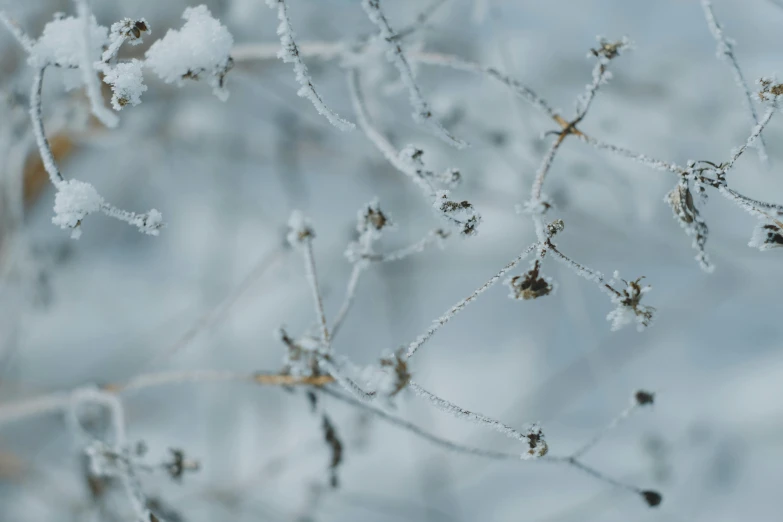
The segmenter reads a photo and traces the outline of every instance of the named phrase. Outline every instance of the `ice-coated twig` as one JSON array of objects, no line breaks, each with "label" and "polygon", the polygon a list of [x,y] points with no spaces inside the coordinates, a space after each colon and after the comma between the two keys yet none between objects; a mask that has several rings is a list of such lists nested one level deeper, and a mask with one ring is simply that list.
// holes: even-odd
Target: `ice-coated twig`
[{"label": "ice-coated twig", "polygon": [[390,414],[379,408],[348,396],[329,388],[324,388],[319,391],[324,394],[376,416],[380,419],[429,442],[453,452],[496,460],[520,460],[520,453],[502,452],[475,448],[452,442],[430,433],[410,422]]},{"label": "ice-coated twig", "polygon": [[544,456],[548,450],[544,437],[537,424],[531,424],[524,433],[517,430],[501,422],[479,413],[469,411],[446,400],[428,391],[413,381],[409,381],[408,386],[419,396],[430,402],[439,409],[457,418],[465,420],[481,425],[498,432],[510,438],[524,442],[528,447],[523,453],[522,458],[530,458]]},{"label": "ice-coated twig", "polygon": [[611,153],[637,162],[654,170],[670,172],[676,174],[683,174],[686,170],[685,168],[672,163],[652,158],[644,154],[633,151],[622,147],[607,143],[584,134],[579,135],[580,140],[594,147],[598,150],[606,151]]},{"label": "ice-coated twig", "polygon": [[52,184],[58,189],[65,181],[57,166],[49,143],[45,133],[43,122],[41,96],[45,67],[38,70],[34,74],[30,96],[30,115],[34,134],[43,164]]},{"label": "ice-coated twig", "polygon": [[93,18],[86,0],[74,0],[76,5],[78,18],[82,25],[80,39],[79,68],[93,115],[102,123],[109,128],[115,128],[119,122],[118,116],[105,106],[97,73],[93,65],[94,59],[90,56],[92,33],[91,27]]},{"label": "ice-coated twig", "polygon": [[382,254],[370,254],[362,258],[374,262],[392,262],[402,260],[412,255],[423,252],[427,247],[440,241],[448,237],[448,233],[442,229],[438,228],[430,231],[420,240],[410,245],[388,253]]},{"label": "ice-coated twig", "polygon": [[762,138],[762,132],[769,122],[774,114],[778,109],[776,103],[771,103],[760,120],[753,128],[748,138],[744,144],[734,151],[731,158],[722,171],[725,172],[731,169],[739,157],[744,153],[746,149],[754,144],[756,140]]},{"label": "ice-coated twig", "polygon": [[593,282],[598,285],[601,290],[614,297],[619,297],[620,293],[608,284],[602,273],[591,269],[573,260],[558,250],[555,246],[550,243],[547,250],[554,255],[556,259],[562,262],[578,275],[583,278]]},{"label": "ice-coated twig", "polygon": [[343,131],[351,130],[356,126],[352,123],[343,119],[325,104],[320,95],[316,90],[313,81],[305,64],[302,60],[288,13],[288,9],[285,0],[266,0],[267,5],[272,9],[276,9],[279,22],[277,33],[280,38],[281,48],[276,55],[284,62],[293,64],[296,80],[301,87],[297,92],[299,96],[307,98],[313,105],[319,114],[323,115],[333,125]]},{"label": "ice-coated twig", "polygon": [[[740,67],[734,52],[733,43],[725,34],[720,24],[715,16],[711,0],[701,0],[701,4],[710,31],[717,43],[716,53],[718,58],[725,61],[730,67],[736,83],[743,93],[744,97],[744,101],[755,124],[761,123],[753,102],[751,90]],[[763,136],[761,136],[757,147],[758,155],[763,164],[768,164],[768,157],[766,151],[766,146]]]},{"label": "ice-coated twig", "polygon": [[104,201],[92,185],[75,180],[65,180],[58,168],[44,129],[43,121],[41,96],[45,67],[35,70],[30,97],[30,115],[35,138],[44,167],[57,191],[55,199],[55,216],[52,221],[63,228],[71,228],[73,238],[79,238],[81,231],[81,221],[88,214],[99,211],[109,216],[137,227],[140,231],[150,235],[158,235],[163,224],[161,212],[153,209],[143,215],[119,209]]},{"label": "ice-coated twig", "polygon": [[565,138],[566,134],[560,134],[553,142],[548,149],[537,170],[531,190],[531,206],[539,205],[542,201],[542,193],[544,181],[547,174],[551,168],[555,157],[559,149]]},{"label": "ice-coated twig", "polygon": [[403,161],[399,152],[388,140],[384,135],[373,126],[369,116],[361,87],[358,69],[351,69],[348,73],[348,80],[351,97],[356,115],[357,123],[373,144],[382,154],[386,160],[399,171],[409,177],[422,191],[428,197],[434,197],[435,189],[429,181],[416,169],[414,164]]},{"label": "ice-coated twig", "polygon": [[401,80],[408,90],[411,105],[414,111],[413,116],[414,120],[427,128],[435,135],[451,145],[459,149],[466,147],[467,143],[455,137],[438,122],[434,118],[428,103],[424,98],[419,87],[414,78],[412,70],[400,43],[398,34],[393,30],[380,5],[380,0],[362,0],[362,5],[370,20],[380,30],[380,38],[386,47],[387,60],[398,70]]},{"label": "ice-coated twig", "polygon": [[509,87],[517,95],[554,120],[564,121],[549,104],[529,87],[495,68],[466,60],[457,56],[431,52],[410,52],[409,56],[410,60],[416,63],[427,65],[445,67],[477,74],[484,74]]},{"label": "ice-coated twig", "polygon": [[476,234],[476,228],[481,220],[481,216],[468,201],[459,202],[451,201],[448,197],[448,191],[437,190],[431,181],[436,177],[424,167],[421,157],[422,151],[413,147],[407,147],[402,151],[397,151],[393,145],[373,126],[368,113],[361,88],[358,70],[354,68],[349,70],[348,75],[349,88],[358,123],[360,127],[370,140],[389,162],[398,170],[410,178],[419,188],[442,218],[459,229],[463,235],[468,236]]},{"label": "ice-coated twig", "polygon": [[11,19],[5,11],[0,10],[0,22],[2,22],[12,35],[27,53],[29,54],[32,50],[34,42],[24,31],[15,20]]},{"label": "ice-coated twig", "polygon": [[759,201],[747,197],[724,185],[720,185],[718,189],[720,194],[730,201],[736,204],[750,214],[757,217],[766,218],[776,221],[779,227],[783,228],[783,205]]},{"label": "ice-coated twig", "polygon": [[327,357],[318,357],[318,365],[322,368],[335,379],[335,381],[339,384],[354,397],[362,401],[369,402],[373,401],[377,396],[377,391],[366,391],[352,379],[343,373],[343,371]]},{"label": "ice-coated twig", "polygon": [[[96,388],[82,388],[73,391],[66,418],[72,429],[80,438],[90,462],[90,473],[99,477],[113,477],[119,479],[138,522],[153,522],[157,518],[153,518],[147,507],[147,500],[135,471],[134,463],[129,459],[124,410],[122,403],[116,395]],[[86,403],[98,404],[108,408],[114,432],[114,442],[110,444],[94,437],[83,427],[79,418],[78,407]]]},{"label": "ice-coated twig", "polygon": [[319,287],[315,259],[311,239],[306,241],[304,249],[306,277],[311,291],[316,313],[321,329],[321,340],[323,349],[328,352],[330,348],[330,336],[324,309],[322,296]]},{"label": "ice-coated twig", "polygon": [[434,336],[436,332],[476,298],[503,278],[508,272],[512,270],[534,250],[538,246],[537,242],[528,247],[514,259],[506,265],[486,282],[467,297],[461,300],[450,308],[447,312],[432,322],[428,330],[419,336],[409,344],[406,352],[405,359],[412,357],[421,346]]},{"label": "ice-coated twig", "polygon": [[339,331],[355,299],[358,283],[361,275],[366,268],[366,263],[357,262],[353,264],[352,269],[346,289],[346,294],[341,307],[335,317],[331,330],[331,333],[333,340]]}]

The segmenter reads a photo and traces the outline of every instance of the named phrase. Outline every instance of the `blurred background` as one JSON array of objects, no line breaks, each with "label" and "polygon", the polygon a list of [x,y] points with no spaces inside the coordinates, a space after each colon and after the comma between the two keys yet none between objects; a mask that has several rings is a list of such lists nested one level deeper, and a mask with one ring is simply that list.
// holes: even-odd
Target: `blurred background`
[{"label": "blurred background", "polygon": [[[657,391],[655,409],[641,411],[585,456],[585,462],[619,479],[664,493],[664,504],[652,511],[638,498],[569,467],[543,462],[495,462],[453,454],[326,397],[323,402],[345,445],[338,490],[326,487],[329,451],[303,393],[237,384],[203,384],[150,389],[126,398],[129,439],[145,441],[152,461],[176,446],[201,461],[202,470],[178,484],[163,476],[143,476],[144,487],[170,521],[298,520],[699,521],[774,520],[783,466],[781,271],[779,254],[747,247],[756,220],[713,193],[703,212],[711,232],[707,247],[717,268],[711,276],[700,271],[687,237],[663,200],[676,179],[568,139],[555,161],[545,187],[566,227],[557,245],[577,261],[610,275],[617,268],[626,279],[644,275],[654,288],[644,299],[659,310],[655,324],[642,334],[631,328],[612,333],[605,318],[613,305],[594,285],[548,259],[542,270],[559,284],[556,294],[530,302],[508,300],[506,287],[493,288],[440,331],[410,364],[416,381],[444,398],[514,426],[540,420],[553,455],[572,452],[625,408],[634,389]],[[287,218],[295,208],[308,213],[316,229],[315,252],[328,318],[338,312],[352,266],[342,254],[353,237],[357,210],[375,196],[398,225],[378,246],[382,252],[412,243],[439,223],[414,185],[386,162],[360,130],[340,133],[299,96],[291,65],[269,60],[237,63],[226,79],[231,97],[222,104],[203,81],[176,88],[147,75],[142,104],[122,110],[120,128],[108,130],[91,120],[83,92],[64,90],[61,70],[48,72],[44,92],[45,125],[64,175],[92,183],[107,200],[124,209],[160,209],[168,226],[155,238],[100,215],[88,217],[78,242],[51,223],[54,194],[36,153],[27,112],[31,73],[21,49],[4,28],[0,44],[0,404],[89,383],[118,383],[143,372],[172,369],[279,370],[286,350],[273,334],[282,325],[297,335],[314,322],[301,256],[284,245]],[[449,0],[408,41],[409,48],[443,52],[497,67],[530,86],[567,116],[591,75],[592,61],[585,57],[598,36],[631,38],[636,47],[612,63],[614,79],[600,91],[581,129],[606,141],[682,164],[689,159],[721,161],[750,134],[751,120],[728,66],[715,58],[715,45],[697,0]],[[457,152],[416,126],[396,71],[379,57],[362,68],[365,95],[374,120],[398,148],[416,143],[435,172],[457,166],[465,180],[454,196],[472,201],[484,219],[475,238],[455,238],[401,262],[373,265],[359,284],[357,301],[334,348],[358,364],[368,364],[416,337],[456,301],[465,297],[536,239],[530,220],[514,211],[525,200],[554,124],[493,80],[457,71],[417,66],[417,77],[440,122],[472,146]],[[0,520],[131,520],[123,497],[108,512],[95,513],[80,454],[60,417],[48,416],[0,426]],[[781,71],[783,8],[770,0],[715,0],[714,6],[749,81]],[[357,0],[288,0],[298,41],[346,41],[375,32]],[[515,442],[443,414],[406,391],[398,397],[396,414],[451,440],[482,448],[513,451]],[[765,134],[772,167],[762,167],[755,152],[744,155],[729,182],[750,198],[783,201],[783,125],[774,119]],[[139,55],[169,28],[181,28],[184,0],[93,0],[97,22],[106,26],[124,17],[145,17],[153,30],[141,47],[124,49],[122,56]],[[275,13],[261,0],[205,1],[239,43],[277,43]],[[326,103],[349,120],[356,121],[339,61],[306,61]],[[56,12],[74,13],[70,1],[4,0],[0,5],[35,37]],[[384,2],[392,26],[405,27],[427,6],[419,0]]]}]

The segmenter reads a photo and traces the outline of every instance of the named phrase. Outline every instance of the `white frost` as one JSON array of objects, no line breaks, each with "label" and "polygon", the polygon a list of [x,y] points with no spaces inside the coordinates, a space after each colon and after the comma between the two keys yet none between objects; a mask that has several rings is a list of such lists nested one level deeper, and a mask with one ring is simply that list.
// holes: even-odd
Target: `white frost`
[{"label": "white frost", "polygon": [[113,93],[112,100],[112,105],[115,110],[119,111],[125,106],[129,104],[133,106],[138,105],[141,101],[141,94],[148,89],[143,83],[142,62],[134,58],[131,62],[121,63],[112,68],[108,68],[105,74],[103,81],[107,84],[111,85]]},{"label": "white frost", "polygon": [[233,46],[233,38],[225,26],[212,16],[205,5],[185,9],[183,17],[186,21],[181,30],[170,29],[163,38],[155,42],[146,53],[146,65],[166,83],[174,83],[178,86],[182,86],[186,78],[195,78],[206,75],[215,95],[224,102],[229,95],[223,86],[223,77],[231,66],[230,52]]},{"label": "white frost", "polygon": [[72,238],[77,239],[82,235],[79,226],[81,221],[86,215],[99,211],[103,203],[103,199],[91,184],[76,180],[68,180],[58,184],[58,191],[55,197],[54,211],[55,215],[52,219],[53,224],[57,225],[64,229],[73,229]]},{"label": "white frost", "polygon": [[[56,19],[46,24],[42,34],[33,46],[27,62],[33,67],[38,68],[56,64],[60,66],[74,68],[79,67],[82,50],[82,43],[80,35],[84,33],[82,23],[78,18],[72,17]],[[88,51],[91,62],[99,60],[102,52],[102,46],[107,42],[108,34],[108,28],[98,25],[94,16],[90,16]]]}]

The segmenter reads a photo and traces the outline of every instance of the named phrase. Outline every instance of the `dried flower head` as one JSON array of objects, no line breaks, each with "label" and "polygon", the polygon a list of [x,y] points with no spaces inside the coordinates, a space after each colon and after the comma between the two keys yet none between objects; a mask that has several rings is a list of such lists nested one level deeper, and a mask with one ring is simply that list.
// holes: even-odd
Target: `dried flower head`
[{"label": "dried flower head", "polygon": [[381,359],[380,366],[388,371],[388,373],[392,378],[388,381],[384,391],[387,396],[393,397],[406,387],[410,381],[411,375],[408,370],[407,361],[403,356],[404,350],[399,348],[395,353],[388,357]]},{"label": "dried flower head", "polygon": [[314,230],[312,228],[310,221],[305,217],[303,213],[297,210],[292,213],[289,219],[288,224],[289,230],[287,236],[288,243],[293,247],[299,247],[303,245],[308,241],[312,240],[315,236]]},{"label": "dried flower head", "polygon": [[597,57],[602,62],[607,62],[619,56],[623,50],[631,49],[631,43],[629,39],[625,37],[618,41],[610,41],[602,37],[598,37],[599,46],[598,49],[591,49],[589,56],[591,55]]},{"label": "dried flower head", "polygon": [[563,231],[565,226],[562,219],[557,219],[551,222],[546,226],[546,230],[547,236],[551,238],[558,233]]},{"label": "dried flower head", "polygon": [[521,276],[515,276],[506,280],[505,284],[509,286],[510,290],[509,297],[518,300],[529,300],[548,295],[554,290],[554,286],[552,282],[551,278],[540,276],[540,260],[536,259],[533,264],[530,270]]},{"label": "dried flower head", "polygon": [[357,230],[360,235],[368,233],[375,239],[378,237],[381,230],[390,228],[394,225],[388,214],[382,211],[376,198],[359,210],[357,221]]},{"label": "dried flower head", "polygon": [[142,33],[150,33],[150,26],[144,18],[138,19],[125,18],[122,20],[111,25],[111,39],[113,40],[118,36],[125,38],[131,45],[137,45],[142,43]]},{"label": "dried flower head", "polygon": [[762,251],[783,247],[783,229],[778,224],[764,220],[760,220],[755,227],[750,241],[747,246],[757,248]]},{"label": "dried flower head", "polygon": [[[644,294],[651,290],[651,286],[641,286],[640,282],[643,278],[643,276],[632,281],[621,280],[626,286],[621,292],[609,287],[613,293],[612,302],[616,304],[616,308],[607,315],[607,320],[612,323],[611,331],[615,331],[635,321],[639,332],[649,325],[652,321],[655,308],[643,305],[640,302]],[[619,280],[619,274],[615,271],[615,278]]]},{"label": "dried flower head", "polygon": [[760,87],[758,94],[759,99],[763,102],[776,102],[780,96],[783,95],[783,84],[777,83],[773,77],[763,77],[758,80],[757,83]]},{"label": "dried flower head", "polygon": [[196,471],[200,469],[200,464],[196,461],[186,459],[184,451],[177,449],[170,449],[171,456],[171,460],[164,462],[163,466],[166,470],[171,478],[180,482],[185,472],[190,471]]},{"label": "dried flower head", "polygon": [[433,206],[446,220],[459,229],[461,234],[465,236],[474,236],[477,232],[477,228],[481,221],[481,216],[474,208],[472,204],[465,200],[459,202],[449,199],[449,195],[448,191],[437,191]]},{"label": "dried flower head", "polygon": [[549,449],[542,431],[539,425],[536,423],[531,426],[527,431],[526,436],[528,443],[528,449],[523,457],[527,458],[539,458],[545,456],[548,452]]},{"label": "dried flower head", "polygon": [[696,258],[703,270],[707,272],[711,272],[715,269],[711,263],[707,254],[704,249],[708,236],[708,228],[695,205],[694,201],[687,178],[683,177],[677,185],[666,196],[664,200],[672,208],[674,216],[687,235],[692,236],[693,240],[692,247],[698,251]]}]

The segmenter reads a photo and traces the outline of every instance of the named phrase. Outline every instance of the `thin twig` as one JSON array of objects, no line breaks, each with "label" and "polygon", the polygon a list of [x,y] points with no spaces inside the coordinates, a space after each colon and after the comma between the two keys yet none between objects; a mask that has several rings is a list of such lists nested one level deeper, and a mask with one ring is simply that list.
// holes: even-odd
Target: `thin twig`
[{"label": "thin twig", "polygon": [[30,54],[34,45],[34,40],[30,38],[15,20],[11,19],[5,11],[0,10],[0,20],[6,27],[12,35],[27,53]]},{"label": "thin twig", "polygon": [[408,359],[414,355],[419,348],[435,335],[438,330],[448,322],[463,309],[480,295],[495,284],[513,269],[535,249],[538,244],[534,243],[528,247],[514,259],[506,265],[496,274],[471,294],[454,305],[444,314],[433,322],[426,332],[422,334],[409,344],[405,358]]},{"label": "thin twig", "polygon": [[380,37],[387,49],[387,60],[398,70],[402,82],[408,90],[411,104],[414,110],[413,115],[414,121],[423,124],[435,135],[456,148],[461,149],[467,146],[465,142],[455,137],[439,123],[435,120],[428,103],[424,98],[419,87],[414,78],[412,70],[404,52],[398,40],[399,36],[392,28],[381,7],[380,0],[362,0],[362,5],[370,20],[380,30]]},{"label": "thin twig", "polygon": [[[751,90],[750,89],[734,53],[733,44],[725,35],[721,26],[715,16],[712,6],[711,0],[701,0],[701,4],[710,31],[717,43],[717,56],[729,64],[736,83],[742,91],[744,95],[744,100],[755,125],[761,123],[753,102]],[[760,137],[759,143],[757,149],[760,160],[766,165],[768,160],[764,138]]]}]

